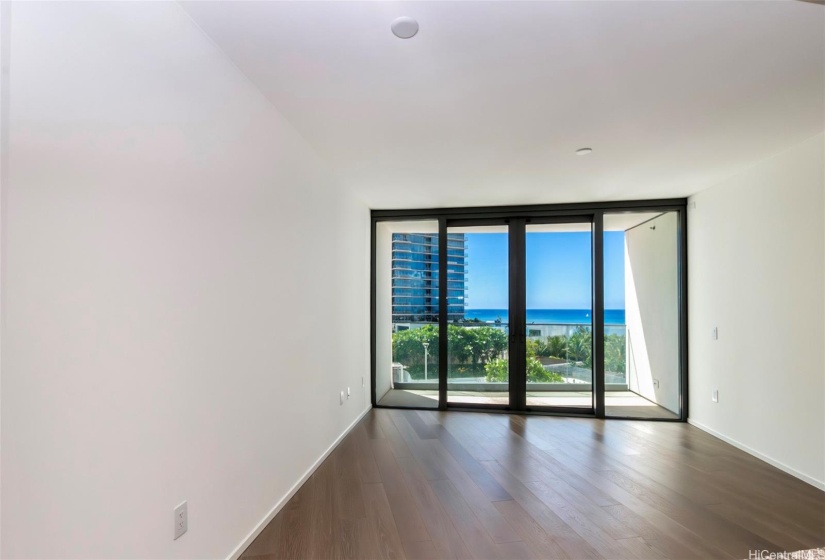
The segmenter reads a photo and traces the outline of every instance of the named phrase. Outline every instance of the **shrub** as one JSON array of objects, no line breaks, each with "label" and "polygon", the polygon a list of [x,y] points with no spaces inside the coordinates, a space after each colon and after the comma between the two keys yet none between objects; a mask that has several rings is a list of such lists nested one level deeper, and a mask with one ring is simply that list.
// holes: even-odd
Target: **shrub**
[{"label": "shrub", "polygon": [[[563,382],[562,376],[554,372],[549,371],[545,369],[537,358],[533,357],[528,357],[527,362],[527,378],[528,382],[543,382],[547,383],[558,382]],[[509,361],[502,358],[497,358],[487,363],[485,367],[486,379],[487,382],[507,382],[509,378]]]}]

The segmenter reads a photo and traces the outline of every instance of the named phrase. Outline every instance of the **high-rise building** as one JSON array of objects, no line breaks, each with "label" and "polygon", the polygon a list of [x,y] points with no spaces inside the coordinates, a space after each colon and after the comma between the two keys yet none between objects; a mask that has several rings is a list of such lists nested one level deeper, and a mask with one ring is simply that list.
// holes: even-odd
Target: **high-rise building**
[{"label": "high-rise building", "polygon": [[[437,322],[439,317],[438,295],[439,285],[439,251],[437,234],[415,233],[397,233],[392,235],[392,319],[394,323],[403,322]],[[448,256],[447,278],[448,286],[448,321],[463,320],[465,311],[467,254],[465,234],[448,234],[447,240]]]}]

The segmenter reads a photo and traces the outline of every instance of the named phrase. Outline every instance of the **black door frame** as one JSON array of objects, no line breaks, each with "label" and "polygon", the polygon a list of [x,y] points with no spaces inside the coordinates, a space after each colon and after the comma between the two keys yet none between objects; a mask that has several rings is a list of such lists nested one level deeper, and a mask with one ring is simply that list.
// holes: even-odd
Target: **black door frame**
[{"label": "black door frame", "polygon": [[[600,401],[604,403],[604,394],[599,399],[599,389],[604,386],[598,382],[599,378],[603,379],[603,352],[600,348],[603,344],[603,324],[601,337],[597,334],[596,327],[604,313],[598,314],[596,296],[596,261],[602,257],[600,247],[597,251],[595,226],[598,212],[571,214],[559,216],[546,216],[520,219],[521,227],[520,231],[521,241],[520,254],[516,255],[519,269],[516,273],[521,292],[519,304],[519,328],[518,335],[522,341],[522,345],[519,349],[519,359],[518,370],[522,377],[518,388],[523,393],[519,395],[519,412],[540,412],[603,417],[603,413],[599,416],[598,407]],[[591,339],[593,363],[591,371],[592,378],[591,389],[591,407],[555,406],[527,406],[526,399],[527,382],[526,375],[526,225],[551,225],[553,224],[589,224],[591,236],[591,307],[592,335]]]},{"label": "black door frame", "polygon": [[[637,418],[652,421],[687,421],[688,412],[687,269],[687,198],[632,201],[521,206],[435,208],[371,211],[371,283],[370,300],[371,322],[370,326],[371,346],[371,403],[378,408],[375,391],[376,369],[376,224],[382,221],[439,220],[439,270],[446,274],[447,250],[447,222],[476,220],[504,222],[510,220],[511,226],[522,220],[521,228],[529,218],[540,224],[542,220],[567,219],[588,215],[592,216],[593,282],[593,389],[595,400],[593,412],[583,414],[572,408],[560,410],[535,407],[531,410],[517,411],[496,405],[448,406],[452,410],[479,410],[541,414],[561,414],[569,416],[587,416],[605,418],[604,355],[604,271],[603,250],[604,214],[646,212],[644,211],[678,212],[677,242],[678,246],[679,336],[680,417],[676,419],[658,419]],[[447,334],[439,337],[439,409],[447,410]],[[439,282],[439,333],[447,333],[448,319],[446,304],[447,298],[447,282]],[[513,297],[520,298],[523,294],[514,294],[511,281],[511,305]],[[514,322],[511,309],[511,334]],[[520,252],[524,248],[514,247]]]},{"label": "black door frame", "polygon": [[[513,406],[514,368],[514,345],[518,343],[513,337],[512,327],[514,298],[517,294],[513,284],[513,224],[519,220],[508,218],[498,218],[494,217],[476,218],[447,217],[443,220],[444,230],[440,229],[439,246],[439,325],[439,409],[464,410],[470,409],[512,411],[519,411]],[[448,282],[441,282],[441,271],[448,275],[446,242],[449,228],[454,227],[473,227],[476,226],[506,226],[508,230],[508,250],[509,268],[508,273],[510,338],[508,351],[510,356],[510,374],[508,386],[509,398],[509,404],[505,405],[496,404],[448,403],[448,389],[447,391],[449,361],[448,348],[447,293],[446,288],[442,290],[442,284],[446,286]],[[444,250],[442,251],[441,239],[444,239]]]}]

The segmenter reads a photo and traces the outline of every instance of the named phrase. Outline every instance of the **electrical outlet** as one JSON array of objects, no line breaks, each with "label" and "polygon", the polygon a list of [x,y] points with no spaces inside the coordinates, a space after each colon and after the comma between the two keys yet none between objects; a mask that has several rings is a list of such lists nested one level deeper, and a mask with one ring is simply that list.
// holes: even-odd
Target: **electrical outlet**
[{"label": "electrical outlet", "polygon": [[719,402],[719,393],[718,389],[714,389],[712,392],[712,402],[717,403]]},{"label": "electrical outlet", "polygon": [[188,531],[188,511],[187,502],[184,501],[174,509],[174,536],[173,540],[176,540]]},{"label": "electrical outlet", "polygon": [[350,387],[347,387],[347,399],[349,399],[351,395],[351,391]]},{"label": "electrical outlet", "polygon": [[713,340],[718,340],[718,327],[713,327],[711,334],[712,341]]},{"label": "electrical outlet", "polygon": [[340,404],[343,405],[344,401],[344,391],[341,391],[340,394]]}]

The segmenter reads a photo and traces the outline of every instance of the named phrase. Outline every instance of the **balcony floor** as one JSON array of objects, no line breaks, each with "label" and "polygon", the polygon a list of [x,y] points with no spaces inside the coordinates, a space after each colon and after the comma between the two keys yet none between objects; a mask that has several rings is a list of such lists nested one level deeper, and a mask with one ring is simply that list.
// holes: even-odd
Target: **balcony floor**
[{"label": "balcony floor", "polygon": [[[631,391],[608,391],[606,395],[606,414],[610,417],[620,417],[658,419],[677,419],[678,415]],[[591,407],[591,392],[563,391],[549,392],[545,391],[527,391],[528,406],[575,407]],[[379,402],[379,406],[437,408],[438,392],[434,390],[390,390]],[[455,404],[508,404],[508,394],[504,392],[450,391],[448,395],[448,402]]]}]

